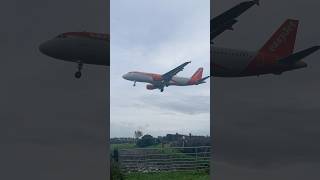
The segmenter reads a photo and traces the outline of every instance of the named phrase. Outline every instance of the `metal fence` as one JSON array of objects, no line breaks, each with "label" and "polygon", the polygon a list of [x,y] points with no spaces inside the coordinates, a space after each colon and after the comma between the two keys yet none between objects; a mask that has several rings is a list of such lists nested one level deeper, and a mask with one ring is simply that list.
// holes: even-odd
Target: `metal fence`
[{"label": "metal fence", "polygon": [[209,169],[210,162],[211,148],[210,146],[202,146],[198,147],[177,147],[155,148],[146,148],[124,149],[118,149],[118,160],[121,167],[124,171],[128,172],[139,171],[144,172],[165,171],[192,170]]}]

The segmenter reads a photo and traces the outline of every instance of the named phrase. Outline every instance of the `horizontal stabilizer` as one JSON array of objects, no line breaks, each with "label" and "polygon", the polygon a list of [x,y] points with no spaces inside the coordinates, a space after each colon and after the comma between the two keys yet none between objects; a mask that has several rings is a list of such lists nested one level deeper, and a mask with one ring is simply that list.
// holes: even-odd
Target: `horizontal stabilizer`
[{"label": "horizontal stabilizer", "polygon": [[280,63],[288,64],[292,64],[295,63],[308,56],[320,49],[320,46],[314,46],[309,48],[298,52],[288,56],[284,58],[279,60]]},{"label": "horizontal stabilizer", "polygon": [[198,81],[197,84],[207,83],[204,81],[210,77],[211,76],[207,76],[203,78]]}]

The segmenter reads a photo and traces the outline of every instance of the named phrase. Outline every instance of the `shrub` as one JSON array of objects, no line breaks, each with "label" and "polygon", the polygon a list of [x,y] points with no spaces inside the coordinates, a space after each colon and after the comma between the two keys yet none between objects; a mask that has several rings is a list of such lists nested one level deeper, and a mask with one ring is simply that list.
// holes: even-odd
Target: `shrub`
[{"label": "shrub", "polygon": [[111,164],[111,169],[110,174],[111,180],[124,180],[124,176],[120,168],[118,163],[114,161],[112,161]]},{"label": "shrub", "polygon": [[156,141],[156,139],[150,135],[144,135],[142,138],[137,141],[136,145],[139,147],[144,147],[153,145],[158,143],[158,141]]}]

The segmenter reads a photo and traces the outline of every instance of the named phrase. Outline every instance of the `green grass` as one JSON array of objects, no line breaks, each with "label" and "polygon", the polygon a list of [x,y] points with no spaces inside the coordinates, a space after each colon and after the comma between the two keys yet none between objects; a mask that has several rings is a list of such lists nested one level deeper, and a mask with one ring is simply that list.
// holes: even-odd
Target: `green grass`
[{"label": "green grass", "polygon": [[186,171],[178,171],[176,172],[169,172],[149,173],[132,173],[125,175],[125,180],[208,180],[210,179],[209,174],[204,171],[190,171],[192,172]]},{"label": "green grass", "polygon": [[[171,149],[169,144],[163,144],[165,145],[159,144],[155,144],[157,145],[153,145],[145,147],[143,148],[159,148],[159,153],[175,156],[173,157],[178,158],[193,158],[193,156],[188,154],[186,154],[177,149],[172,148]],[[122,144],[111,144],[111,153],[113,153],[113,150],[116,149],[129,149],[140,148],[135,145],[136,144],[130,143],[126,143]],[[163,149],[160,148],[164,147],[163,148]],[[141,149],[143,149],[142,147]]]},{"label": "green grass", "polygon": [[136,145],[134,144],[125,143],[123,144],[111,144],[111,150],[118,149],[129,149],[136,148]]}]

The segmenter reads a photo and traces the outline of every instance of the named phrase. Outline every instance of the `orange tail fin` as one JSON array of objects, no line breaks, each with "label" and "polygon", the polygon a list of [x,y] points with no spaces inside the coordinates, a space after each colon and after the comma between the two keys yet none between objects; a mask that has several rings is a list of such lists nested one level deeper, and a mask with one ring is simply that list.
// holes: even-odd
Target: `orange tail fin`
[{"label": "orange tail fin", "polygon": [[202,79],[203,69],[204,68],[199,68],[192,76],[190,79],[190,83],[189,81],[190,84],[194,84],[198,82],[198,81]]},{"label": "orange tail fin", "polygon": [[297,20],[287,19],[281,26],[266,43],[260,50],[259,52],[265,54],[263,53],[270,54],[274,54],[278,56],[281,58],[286,57],[292,54],[294,50],[295,43],[296,37],[299,21]]}]

